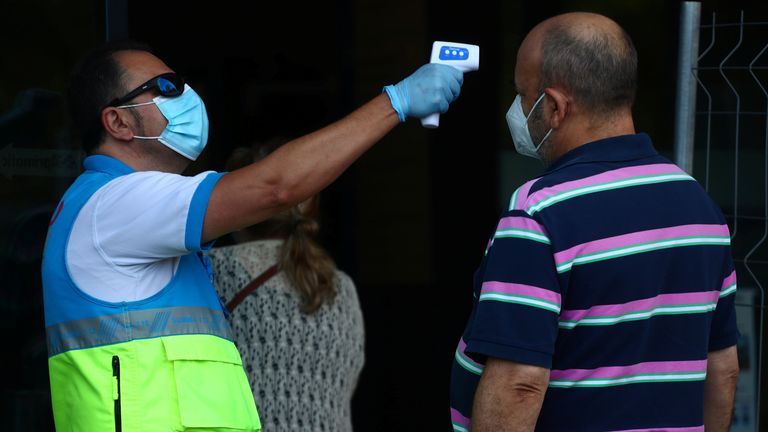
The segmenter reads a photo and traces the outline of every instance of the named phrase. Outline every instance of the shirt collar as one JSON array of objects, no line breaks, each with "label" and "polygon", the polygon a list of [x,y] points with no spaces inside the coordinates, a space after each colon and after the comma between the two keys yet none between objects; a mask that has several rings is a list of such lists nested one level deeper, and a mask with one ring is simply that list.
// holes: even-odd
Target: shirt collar
[{"label": "shirt collar", "polygon": [[86,170],[104,172],[116,176],[126,175],[134,172],[133,169],[118,159],[109,156],[101,155],[93,155],[88,157],[84,160],[83,165]]},{"label": "shirt collar", "polygon": [[638,134],[624,135],[607,138],[591,142],[580,146],[568,152],[556,160],[545,172],[550,173],[563,167],[579,163],[600,162],[613,162],[634,160],[658,155],[652,144],[650,137],[644,133]]}]

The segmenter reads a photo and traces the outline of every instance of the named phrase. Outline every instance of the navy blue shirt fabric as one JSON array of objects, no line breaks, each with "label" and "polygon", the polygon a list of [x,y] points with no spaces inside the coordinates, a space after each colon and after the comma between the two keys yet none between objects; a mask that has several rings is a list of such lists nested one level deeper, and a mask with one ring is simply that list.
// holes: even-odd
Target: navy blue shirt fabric
[{"label": "navy blue shirt fabric", "polygon": [[473,308],[454,358],[450,393],[453,430],[468,431],[475,389],[488,356],[552,369],[549,384],[536,431],[638,431],[703,432],[703,395],[707,353],[735,345],[738,338],[734,306],[736,278],[730,252],[730,234],[721,211],[695,180],[655,151],[647,134],[614,137],[585,144],[564,155],[541,176],[526,183],[513,193],[508,210],[503,213],[474,278]]}]

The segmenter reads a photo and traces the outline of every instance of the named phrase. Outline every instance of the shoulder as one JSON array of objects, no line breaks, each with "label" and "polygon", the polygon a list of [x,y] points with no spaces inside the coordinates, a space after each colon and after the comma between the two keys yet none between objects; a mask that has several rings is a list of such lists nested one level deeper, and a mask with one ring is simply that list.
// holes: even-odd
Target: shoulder
[{"label": "shoulder", "polygon": [[353,280],[348,274],[341,270],[336,269],[335,273],[337,281],[337,285],[347,288],[355,289],[355,285]]},{"label": "shoulder", "polygon": [[171,173],[156,171],[140,171],[121,176],[116,178],[104,187],[114,191],[123,191],[128,193],[137,189],[142,190],[149,188],[156,189],[161,187],[160,192],[164,189],[174,189],[190,187],[195,187],[210,176],[218,176],[219,174],[212,171],[207,171],[194,176],[187,176]]},{"label": "shoulder", "polygon": [[341,270],[336,270],[336,279],[337,301],[340,297],[343,302],[359,303],[359,301],[356,287],[354,282],[350,276]]},{"label": "shoulder", "polygon": [[103,209],[108,208],[123,209],[127,210],[152,207],[157,208],[168,208],[175,203],[189,202],[200,185],[210,176],[218,174],[209,171],[193,176],[184,176],[176,174],[153,171],[142,171],[121,176],[112,180],[96,192],[92,198],[99,203],[99,207]]},{"label": "shoulder", "polygon": [[663,183],[676,184],[683,179],[695,183],[693,178],[679,168],[662,157],[657,156],[629,161],[592,161],[575,163],[558,168],[535,180],[527,190],[527,194],[518,200],[518,208],[532,214],[552,205],[578,197],[609,191],[624,190],[643,191],[643,186],[651,186]]},{"label": "shoulder", "polygon": [[230,270],[237,267],[239,271],[250,275],[244,261],[251,255],[250,247],[246,244],[236,244],[219,247],[215,247],[204,253],[210,259],[215,271],[219,273],[224,270]]},{"label": "shoulder", "polygon": [[279,255],[283,242],[282,240],[257,240],[223,246],[215,247],[206,253],[213,259],[221,261],[226,260],[239,259],[249,262],[253,271],[262,271],[274,264],[279,260]]}]

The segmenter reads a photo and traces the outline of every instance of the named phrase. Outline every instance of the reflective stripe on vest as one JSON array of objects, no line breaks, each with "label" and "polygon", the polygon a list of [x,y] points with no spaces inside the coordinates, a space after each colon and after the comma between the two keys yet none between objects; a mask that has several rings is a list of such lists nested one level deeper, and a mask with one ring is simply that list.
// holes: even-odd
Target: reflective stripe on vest
[{"label": "reflective stripe on vest", "polygon": [[140,310],[128,310],[119,314],[84,319],[47,326],[47,340],[49,356],[76,349],[81,349],[126,342],[133,340],[165,336],[191,334],[209,334],[232,340],[230,328],[222,311],[201,307],[169,307],[160,309]]}]

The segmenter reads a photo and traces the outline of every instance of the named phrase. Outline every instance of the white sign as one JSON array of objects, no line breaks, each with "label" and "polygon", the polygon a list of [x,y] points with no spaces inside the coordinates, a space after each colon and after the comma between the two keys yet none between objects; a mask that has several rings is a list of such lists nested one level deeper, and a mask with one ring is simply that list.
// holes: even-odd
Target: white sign
[{"label": "white sign", "polygon": [[15,176],[69,177],[75,177],[82,172],[81,163],[83,156],[82,151],[67,149],[43,149],[19,148],[10,143],[0,150],[0,173],[9,179]]}]

